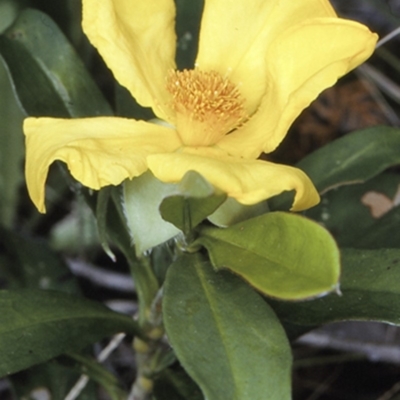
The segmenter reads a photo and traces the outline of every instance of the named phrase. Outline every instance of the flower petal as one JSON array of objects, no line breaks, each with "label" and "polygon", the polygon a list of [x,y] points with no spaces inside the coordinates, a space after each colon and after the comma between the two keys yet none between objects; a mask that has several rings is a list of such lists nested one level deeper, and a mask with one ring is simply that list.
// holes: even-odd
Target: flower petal
[{"label": "flower petal", "polygon": [[250,114],[256,109],[265,91],[268,84],[265,72],[267,65],[271,60],[266,55],[267,50],[271,43],[283,32],[289,28],[307,19],[323,17],[332,17],[336,15],[328,0],[303,0],[299,1],[287,0],[236,0],[233,5],[232,0],[206,0],[201,25],[198,56],[196,62],[197,67],[204,70],[215,70],[223,76],[228,76],[232,82],[238,85],[246,102],[247,107]]},{"label": "flower petal", "polygon": [[147,169],[146,158],[148,154],[175,151],[181,144],[175,131],[169,128],[140,121],[111,117],[99,117],[97,118],[74,119],[28,118],[24,121],[24,130],[26,137],[26,163],[25,168],[28,191],[32,200],[40,212],[45,212],[44,199],[44,189],[49,167],[55,160],[60,160],[66,163],[72,175],[85,186],[96,190],[107,185],[117,185],[125,179],[141,175]]},{"label": "flower petal", "polygon": [[199,173],[212,184],[226,193],[230,197],[234,198],[239,202],[246,205],[254,204],[286,191],[296,190],[296,193],[292,210],[299,211],[313,206],[319,202],[319,196],[309,178],[300,169],[259,160],[247,160],[226,156],[212,148],[203,148],[201,149],[185,149],[183,153],[167,154],[155,154],[148,157],[148,167],[157,178],[164,182],[177,182],[181,180],[187,171],[193,170]]},{"label": "flower petal", "polygon": [[84,31],[92,43],[98,50],[120,84],[126,87],[141,105],[147,107],[152,107],[158,117],[168,120],[169,113],[168,104],[169,95],[166,89],[166,78],[169,71],[175,68],[175,58],[176,38],[174,29],[175,8],[173,0],[83,0],[83,19],[82,23]]},{"label": "flower petal", "polygon": [[290,126],[300,113],[325,89],[331,86],[342,76],[363,62],[373,53],[378,36],[368,30],[365,26],[355,22],[341,19],[324,18],[309,21],[294,27],[283,34],[274,42],[268,52],[269,63],[268,68],[268,89],[257,113],[241,128],[221,140],[218,145],[230,154],[251,158],[258,157],[261,151],[268,153],[274,150],[285,136]]}]

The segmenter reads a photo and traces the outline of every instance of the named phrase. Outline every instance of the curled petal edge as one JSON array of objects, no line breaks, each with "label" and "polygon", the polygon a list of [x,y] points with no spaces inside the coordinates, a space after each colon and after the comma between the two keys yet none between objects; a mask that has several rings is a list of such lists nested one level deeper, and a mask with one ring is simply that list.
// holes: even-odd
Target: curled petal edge
[{"label": "curled petal edge", "polygon": [[300,211],[316,205],[321,200],[312,182],[304,172],[296,168],[259,160],[248,160],[231,157],[224,155],[217,155],[215,149],[190,150],[186,149],[182,153],[168,154],[158,154],[150,155],[147,159],[149,168],[156,177],[164,182],[179,182],[188,171],[196,171],[212,184],[242,204],[247,205],[255,204],[284,192],[293,190],[296,192],[293,204],[291,208],[292,211]]},{"label": "curled petal edge", "polygon": [[175,131],[167,127],[141,121],[112,117],[98,117],[94,118],[70,119],[40,118],[27,118],[24,122],[24,131],[26,138],[26,161],[25,168],[26,178],[29,195],[40,212],[45,213],[45,185],[50,165],[57,160],[65,162],[72,176],[85,186],[96,190],[108,185],[117,185],[125,179],[139,176],[147,170],[146,156],[153,153],[173,152],[180,147],[181,143]]}]

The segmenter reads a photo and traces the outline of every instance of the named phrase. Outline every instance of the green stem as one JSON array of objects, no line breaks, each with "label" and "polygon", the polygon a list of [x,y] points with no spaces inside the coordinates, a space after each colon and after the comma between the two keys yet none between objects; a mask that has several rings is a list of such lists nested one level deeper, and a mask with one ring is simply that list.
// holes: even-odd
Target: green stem
[{"label": "green stem", "polygon": [[128,400],[151,400],[154,383],[153,377],[159,370],[159,364],[160,356],[165,350],[162,341],[164,334],[164,330],[162,322],[161,304],[162,294],[160,290],[155,297],[149,313],[146,313],[147,318],[145,322],[146,336],[148,340],[144,341],[137,337],[134,338],[133,345],[136,355],[137,375]]},{"label": "green stem", "polygon": [[153,271],[149,257],[145,257],[145,256],[138,260],[134,257],[128,257],[128,259],[131,275],[135,284],[138,297],[139,313],[139,324],[144,327],[151,316],[151,309],[153,301],[156,296],[159,289],[159,285],[156,277]]}]

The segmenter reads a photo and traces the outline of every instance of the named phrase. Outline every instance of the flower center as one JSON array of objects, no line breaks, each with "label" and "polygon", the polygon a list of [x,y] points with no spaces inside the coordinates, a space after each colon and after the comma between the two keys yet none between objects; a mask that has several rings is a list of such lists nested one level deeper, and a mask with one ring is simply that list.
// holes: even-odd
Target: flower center
[{"label": "flower center", "polygon": [[237,127],[247,119],[247,114],[244,107],[244,101],[236,85],[215,71],[185,70],[181,71],[174,71],[168,76],[167,87],[172,96],[172,104],[176,114],[176,128],[184,144],[191,146],[207,146],[215,144],[226,134]]}]

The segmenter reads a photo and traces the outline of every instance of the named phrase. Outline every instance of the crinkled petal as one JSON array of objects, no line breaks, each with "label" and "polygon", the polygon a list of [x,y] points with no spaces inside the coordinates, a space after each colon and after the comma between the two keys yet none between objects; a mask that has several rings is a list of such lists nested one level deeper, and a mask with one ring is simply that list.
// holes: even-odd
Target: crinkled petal
[{"label": "crinkled petal", "polygon": [[186,173],[191,170],[198,172],[213,185],[225,192],[230,197],[234,198],[239,202],[246,205],[254,204],[286,191],[296,190],[292,211],[299,211],[313,206],[319,202],[319,195],[309,178],[300,169],[259,160],[247,160],[226,156],[214,149],[203,148],[195,150],[185,149],[183,153],[167,154],[155,154],[148,157],[148,167],[157,178],[165,182],[179,182]]},{"label": "crinkled petal", "polygon": [[205,0],[205,6],[201,24],[199,50],[196,64],[200,69],[217,71],[223,76],[227,76],[240,88],[250,114],[256,109],[268,85],[266,73],[267,64],[272,60],[265,55],[270,45],[283,32],[293,26],[307,19],[323,17],[335,17],[336,15],[328,0],[303,0],[299,1],[289,0],[236,0],[233,4],[232,0]]},{"label": "crinkled petal", "polygon": [[120,84],[126,87],[142,106],[152,107],[158,117],[168,120],[170,116],[170,112],[168,108],[169,95],[166,89],[166,78],[169,71],[175,68],[175,60],[176,38],[174,29],[175,25],[175,8],[173,0],[83,0],[83,19],[82,23],[84,31],[92,43],[98,50]]},{"label": "crinkled petal", "polygon": [[223,138],[218,145],[230,154],[251,158],[258,157],[261,151],[268,153],[274,150],[285,136],[290,126],[300,113],[325,89],[331,86],[342,76],[362,63],[372,54],[378,37],[370,31],[363,25],[348,20],[324,18],[308,21],[295,27],[281,35],[268,51],[268,88],[257,113],[241,128]]},{"label": "crinkled petal", "polygon": [[141,175],[147,168],[146,158],[148,154],[175,151],[181,144],[175,131],[166,127],[145,122],[113,117],[99,117],[98,118],[70,119],[38,118],[27,118],[24,122],[24,132],[26,136],[26,163],[25,168],[28,191],[32,200],[40,212],[45,212],[44,199],[44,189],[49,167],[55,160],[60,160],[66,163],[72,175],[85,186],[96,190],[108,185],[117,185],[125,179]]}]

